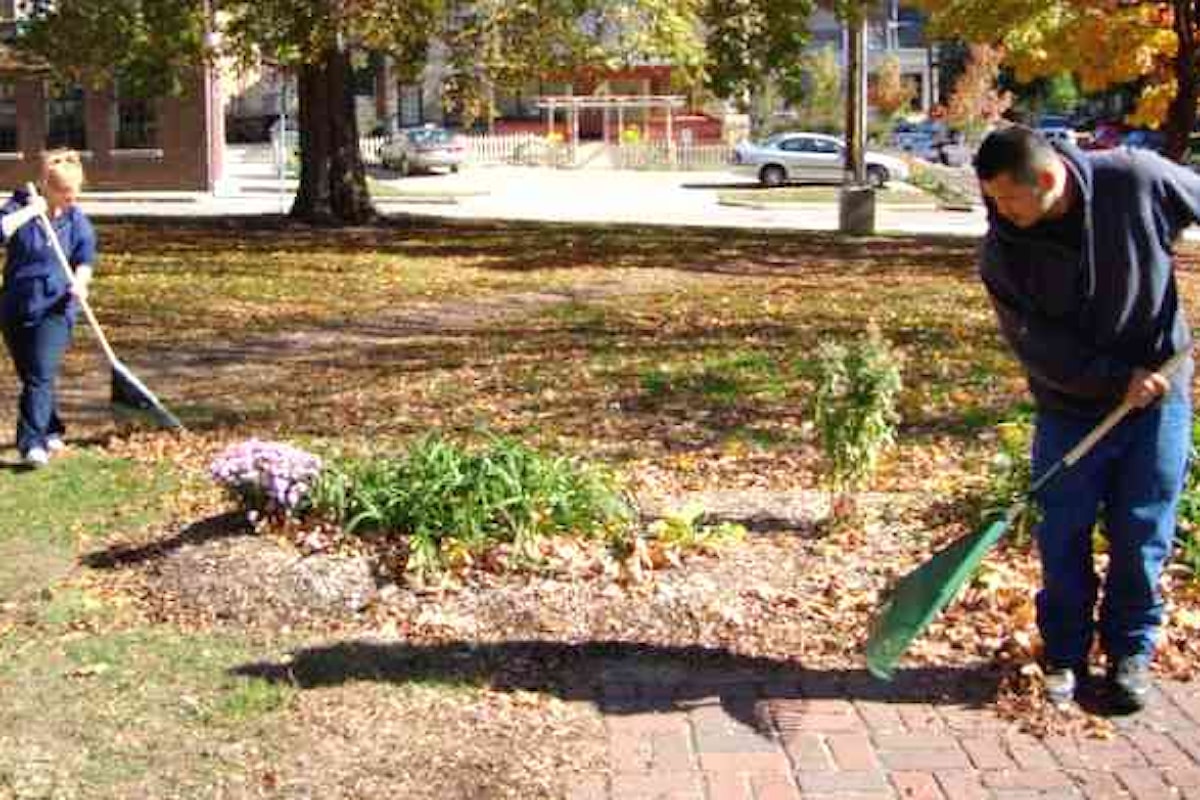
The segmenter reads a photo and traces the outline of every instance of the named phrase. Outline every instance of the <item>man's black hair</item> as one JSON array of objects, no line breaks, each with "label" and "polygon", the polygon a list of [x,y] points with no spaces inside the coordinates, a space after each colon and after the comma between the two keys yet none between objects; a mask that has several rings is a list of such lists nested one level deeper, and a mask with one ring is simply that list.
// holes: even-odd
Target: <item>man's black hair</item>
[{"label": "man's black hair", "polygon": [[1053,147],[1042,137],[1030,128],[1019,125],[1013,125],[993,132],[987,136],[975,156],[973,163],[978,178],[982,181],[990,181],[1002,174],[1009,174],[1013,180],[1030,185],[1037,183],[1037,170],[1049,163],[1055,153]]}]

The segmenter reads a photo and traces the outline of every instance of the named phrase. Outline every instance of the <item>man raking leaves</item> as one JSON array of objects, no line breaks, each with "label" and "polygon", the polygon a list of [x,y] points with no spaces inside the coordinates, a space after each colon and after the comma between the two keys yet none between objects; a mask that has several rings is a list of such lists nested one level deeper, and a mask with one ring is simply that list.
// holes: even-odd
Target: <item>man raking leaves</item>
[{"label": "man raking leaves", "polygon": [[[1037,408],[1032,471],[1034,481],[1076,445],[1106,412],[1125,401],[1134,409],[1083,458],[1036,497],[1044,516],[1035,533],[1044,583],[1037,597],[1037,619],[1044,646],[1045,691],[1051,703],[1068,702],[1089,674],[1088,660],[1096,633],[1107,661],[1106,686],[1116,709],[1129,712],[1143,707],[1151,684],[1150,666],[1164,614],[1159,580],[1175,538],[1177,504],[1184,485],[1191,442],[1191,387],[1194,364],[1188,355],[1169,379],[1158,368],[1177,354],[1190,352],[1192,342],[1173,272],[1173,244],[1182,230],[1200,218],[1200,176],[1149,151],[1124,149],[1086,154],[1068,145],[1057,149],[1026,128],[1014,127],[990,134],[976,155],[975,166],[989,211],[989,229],[981,253],[981,276],[996,310],[1003,335],[1025,368]],[[1100,583],[1093,566],[1093,529],[1102,508],[1109,560],[1098,617],[1095,608]]]},{"label": "man raking leaves", "polygon": [[[1181,231],[1200,217],[1200,176],[1149,151],[1125,149],[1084,153],[1068,145],[1052,146],[1029,129],[1017,126],[991,133],[980,148],[974,163],[989,213],[989,228],[981,252],[981,277],[996,310],[1003,336],[1023,365],[1037,409],[1031,471],[1035,481],[1085,438],[1103,416],[1124,402],[1133,409],[1084,456],[1036,495],[1043,517],[1035,532],[1044,583],[1037,597],[1037,620],[1044,644],[1045,696],[1055,704],[1069,702],[1089,674],[1088,661],[1097,632],[1106,660],[1106,689],[1116,711],[1142,709],[1151,686],[1150,666],[1164,614],[1159,582],[1176,533],[1176,507],[1184,484],[1191,441],[1191,386],[1194,365],[1190,355],[1175,361],[1170,379],[1160,368],[1177,354],[1190,353],[1191,339],[1173,272],[1172,247]],[[1098,616],[1095,607],[1100,588],[1093,561],[1093,531],[1102,508],[1109,560]]]}]

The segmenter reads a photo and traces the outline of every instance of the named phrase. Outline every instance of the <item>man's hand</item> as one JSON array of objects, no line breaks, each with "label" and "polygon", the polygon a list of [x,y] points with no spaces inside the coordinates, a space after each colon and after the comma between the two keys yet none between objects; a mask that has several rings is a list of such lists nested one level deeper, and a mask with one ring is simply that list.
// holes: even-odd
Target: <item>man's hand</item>
[{"label": "man's hand", "polygon": [[1167,393],[1170,388],[1170,383],[1168,379],[1159,373],[1136,367],[1126,390],[1125,400],[1135,408],[1143,408]]},{"label": "man's hand", "polygon": [[31,215],[35,216],[48,213],[48,206],[46,201],[42,196],[38,195],[29,197],[25,205],[25,209],[28,209]]}]

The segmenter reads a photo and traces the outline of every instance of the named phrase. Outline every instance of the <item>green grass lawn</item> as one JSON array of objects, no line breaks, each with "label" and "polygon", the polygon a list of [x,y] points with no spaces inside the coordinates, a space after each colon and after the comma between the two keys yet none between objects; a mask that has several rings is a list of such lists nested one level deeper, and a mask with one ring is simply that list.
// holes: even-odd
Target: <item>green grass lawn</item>
[{"label": "green grass lawn", "polygon": [[956,429],[968,435],[1006,412],[1023,394],[1018,371],[999,341],[989,307],[975,278],[973,242],[892,236],[845,243],[831,235],[621,228],[612,226],[430,224],[338,231],[261,225],[226,233],[219,225],[182,224],[169,239],[136,225],[105,225],[106,260],[95,300],[101,318],[122,321],[110,331],[119,349],[135,364],[179,357],[214,359],[211,377],[165,387],[165,397],[214,425],[248,425],[293,436],[407,438],[433,426],[469,432],[481,426],[597,452],[651,455],[684,440],[718,447],[730,428],[782,425],[789,431],[805,416],[810,383],[802,364],[823,337],[851,335],[875,319],[905,359],[904,424],[917,431]]},{"label": "green grass lawn", "polygon": [[[1022,375],[1002,344],[974,268],[976,242],[950,238],[880,236],[846,241],[832,234],[591,226],[403,221],[349,230],[317,229],[268,220],[101,223],[103,254],[92,298],[116,348],[171,407],[192,412],[196,438],[149,437],[134,458],[76,443],[73,455],[40,472],[0,471],[0,796],[155,797],[296,796],[297,786],[337,791],[368,775],[415,796],[555,796],[531,783],[537,773],[507,758],[516,744],[562,774],[554,759],[605,735],[593,706],[555,710],[488,687],[505,675],[461,676],[462,652],[447,652],[427,670],[401,654],[386,674],[322,662],[336,678],[303,689],[247,668],[265,659],[286,676],[290,648],[342,641],[336,628],[318,633],[146,618],[127,599],[155,593],[153,552],[137,582],[119,570],[88,567],[75,556],[142,539],[161,540],[224,508],[203,473],[212,447],[246,437],[278,438],[331,450],[390,452],[433,430],[479,439],[496,432],[688,489],[818,488],[822,468],[812,423],[812,356],[823,339],[856,337],[873,321],[894,346],[902,376],[900,445],[886,457],[872,489],[944,502],[963,486],[978,486],[995,448],[989,430],[1026,401]],[[107,405],[106,387],[83,335],[69,356],[63,386]],[[113,432],[105,414],[80,410],[71,431],[103,439]],[[1192,307],[1200,297],[1192,249],[1186,247],[1180,287]],[[13,376],[6,371],[0,409],[11,416]],[[781,189],[796,199],[831,189]],[[494,783],[444,784],[464,776]]]},{"label": "green grass lawn", "polygon": [[168,467],[155,471],[129,461],[109,458],[87,450],[56,459],[53,469],[32,471],[0,470],[0,564],[0,600],[39,588],[69,568],[73,551],[82,538],[101,539],[109,533],[141,528],[161,517],[159,503],[175,484]]}]

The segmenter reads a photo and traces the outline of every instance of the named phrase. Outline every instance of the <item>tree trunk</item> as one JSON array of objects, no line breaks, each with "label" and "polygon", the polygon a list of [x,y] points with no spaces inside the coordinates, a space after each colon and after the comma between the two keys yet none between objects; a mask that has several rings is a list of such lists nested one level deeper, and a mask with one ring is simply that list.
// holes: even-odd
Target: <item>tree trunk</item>
[{"label": "tree trunk", "polygon": [[1178,51],[1174,63],[1177,91],[1168,112],[1167,129],[1167,155],[1178,161],[1183,161],[1188,152],[1189,137],[1197,118],[1196,34],[1197,10],[1195,0],[1173,0],[1173,27],[1179,43]]},{"label": "tree trunk", "polygon": [[848,34],[847,47],[845,126],[844,183],[862,186],[866,181],[865,162],[866,110],[866,49],[867,21],[865,12],[859,12],[845,22]]},{"label": "tree trunk", "polygon": [[304,221],[331,224],[363,224],[377,217],[369,196],[360,150],[348,51],[329,47],[319,63],[304,65],[299,73],[299,102],[301,161],[300,186],[290,215]]}]

